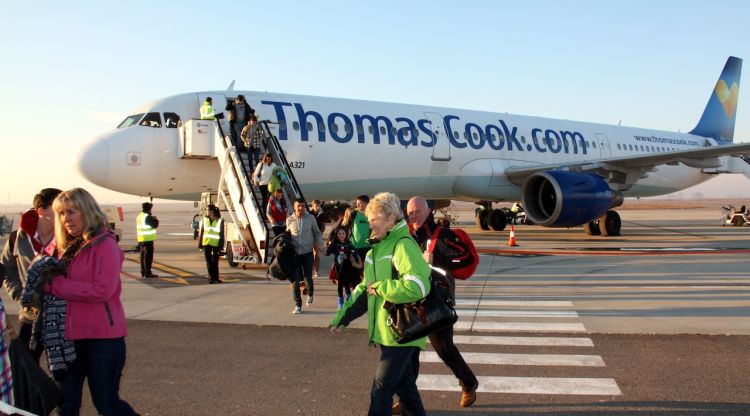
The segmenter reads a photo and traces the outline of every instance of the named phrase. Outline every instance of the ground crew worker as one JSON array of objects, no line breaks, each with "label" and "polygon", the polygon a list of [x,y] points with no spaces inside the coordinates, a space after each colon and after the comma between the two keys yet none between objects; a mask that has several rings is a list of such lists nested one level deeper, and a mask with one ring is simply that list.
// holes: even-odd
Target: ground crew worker
[{"label": "ground crew worker", "polygon": [[142,205],[142,212],[138,215],[136,220],[137,234],[137,240],[139,244],[140,254],[141,277],[148,278],[155,278],[159,276],[152,273],[152,268],[154,248],[154,242],[157,236],[158,219],[152,215],[151,211],[153,204],[145,201]]},{"label": "ground crew worker", "polygon": [[214,109],[212,106],[212,97],[207,97],[204,102],[200,109],[200,118],[206,120],[215,120],[215,115]]},{"label": "ground crew worker", "polygon": [[220,283],[224,283],[219,278],[219,253],[224,244],[224,238],[223,219],[221,218],[219,209],[214,205],[209,205],[206,209],[206,214],[202,221],[199,239],[199,249],[203,249],[209,276],[209,284]]}]

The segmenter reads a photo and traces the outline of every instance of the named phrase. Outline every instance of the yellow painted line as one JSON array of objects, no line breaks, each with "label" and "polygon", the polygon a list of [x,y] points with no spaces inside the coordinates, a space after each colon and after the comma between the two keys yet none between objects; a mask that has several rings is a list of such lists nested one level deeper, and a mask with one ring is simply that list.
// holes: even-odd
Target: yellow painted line
[{"label": "yellow painted line", "polygon": [[158,279],[162,280],[178,284],[186,285],[190,285],[191,284],[184,279],[180,277],[171,278],[165,277],[161,277]]},{"label": "yellow painted line", "polygon": [[[195,274],[179,269],[168,266],[160,263],[155,262],[152,264],[152,268],[166,272],[182,278],[196,276]],[[126,257],[126,259],[135,263],[140,264],[140,260],[138,259]]]}]

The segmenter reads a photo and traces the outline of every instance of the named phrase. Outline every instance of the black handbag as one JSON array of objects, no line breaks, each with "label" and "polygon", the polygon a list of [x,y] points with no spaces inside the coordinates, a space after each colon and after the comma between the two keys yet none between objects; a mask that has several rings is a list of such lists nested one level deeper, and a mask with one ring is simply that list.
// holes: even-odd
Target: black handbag
[{"label": "black handbag", "polygon": [[[446,278],[440,269],[433,268],[430,278],[431,289],[426,297],[415,302],[406,304],[394,304],[390,302],[385,302],[383,307],[389,311],[388,324],[394,332],[398,344],[405,344],[451,326],[458,320],[458,315],[453,307],[455,303],[448,293]],[[392,266],[392,279],[398,279],[398,272]]]},{"label": "black handbag", "polygon": [[19,337],[12,340],[10,344],[9,353],[12,370],[14,401],[16,407],[35,414],[48,415],[58,406],[62,399],[62,392],[55,382],[51,379],[34,359],[24,345],[23,340]]}]

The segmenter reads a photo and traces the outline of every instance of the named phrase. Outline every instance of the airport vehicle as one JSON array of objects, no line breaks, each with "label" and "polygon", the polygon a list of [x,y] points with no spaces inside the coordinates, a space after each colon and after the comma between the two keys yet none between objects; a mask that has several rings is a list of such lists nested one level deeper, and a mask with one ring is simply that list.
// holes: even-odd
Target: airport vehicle
[{"label": "airport vehicle", "polygon": [[[226,120],[197,120],[199,108],[206,97],[212,97],[216,109],[241,93],[256,111],[267,139],[267,150],[274,153],[274,160],[298,177],[286,200],[301,196],[301,190],[321,200],[350,199],[357,195],[389,190],[405,198],[417,194],[436,201],[459,200],[478,202],[487,216],[479,222],[498,230],[507,218],[491,206],[494,201],[522,201],[528,217],[534,224],[550,227],[583,226],[587,232],[606,236],[620,234],[620,217],[613,209],[622,204],[623,198],[668,194],[702,182],[721,172],[750,174],[750,165],[738,156],[750,154],[750,144],[733,143],[742,59],[729,57],[697,126],[688,133],[681,133],[479,111],[251,91],[235,91],[232,84],[225,90],[180,94],[156,100],[131,113],[116,129],[99,136],[79,153],[78,168],[92,183],[124,193],[170,199],[195,200],[203,192],[226,192],[227,199],[247,206],[237,219],[262,234],[264,217],[257,212],[258,201],[252,187],[244,184],[251,167],[226,138]],[[257,239],[257,247],[266,239]]]},{"label": "airport vehicle", "polygon": [[739,209],[731,205],[727,206],[729,207],[722,206],[722,226],[731,225],[735,226],[750,225],[750,213],[746,209],[745,204]]},{"label": "airport vehicle", "polygon": [[102,206],[102,209],[107,216],[108,225],[114,232],[116,237],[116,241],[119,242],[122,236],[122,226],[121,224],[124,220],[124,216],[122,207],[116,206]]}]

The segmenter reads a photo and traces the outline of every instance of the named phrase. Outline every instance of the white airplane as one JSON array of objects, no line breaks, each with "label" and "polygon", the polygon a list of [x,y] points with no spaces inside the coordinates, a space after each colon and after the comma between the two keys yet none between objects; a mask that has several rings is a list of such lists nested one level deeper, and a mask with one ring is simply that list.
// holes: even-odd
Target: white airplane
[{"label": "white airplane", "polygon": [[522,200],[529,219],[542,226],[563,227],[582,225],[589,234],[619,235],[620,218],[612,208],[619,206],[624,197],[642,197],[668,194],[700,183],[719,173],[742,173],[750,176],[750,166],[741,156],[750,153],[750,144],[732,144],[734,132],[742,59],[729,57],[697,126],[689,134],[564,120],[448,108],[248,91],[216,91],[187,93],[159,99],[136,110],[115,129],[96,138],[79,153],[78,167],[85,178],[100,186],[128,194],[180,200],[197,200],[202,192],[216,189],[220,172],[216,159],[200,160],[184,158],[178,124],[199,116],[199,108],[206,97],[212,97],[216,111],[242,93],[260,117],[278,123],[275,131],[304,194],[323,200],[339,200],[386,190],[405,198],[418,194],[432,200],[458,200],[479,202],[486,209],[478,211],[478,221],[483,228],[503,229],[506,217],[490,207],[492,202]]}]

